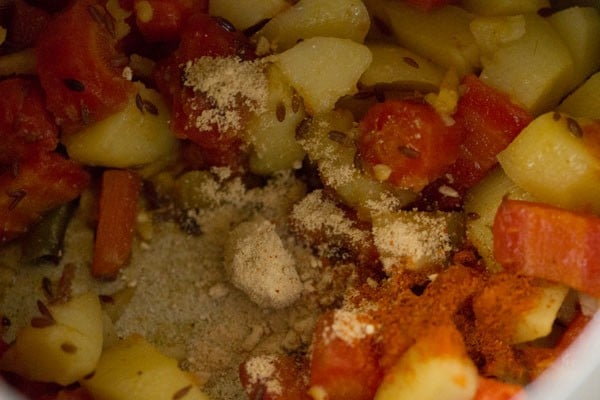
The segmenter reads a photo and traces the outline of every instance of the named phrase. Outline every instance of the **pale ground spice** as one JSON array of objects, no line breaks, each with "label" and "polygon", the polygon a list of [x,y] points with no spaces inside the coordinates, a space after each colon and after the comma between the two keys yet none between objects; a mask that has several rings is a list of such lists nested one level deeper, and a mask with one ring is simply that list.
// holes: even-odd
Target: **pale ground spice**
[{"label": "pale ground spice", "polygon": [[[65,255],[60,265],[18,266],[19,250],[15,244],[0,250],[0,311],[12,321],[3,338],[10,341],[19,327],[29,323],[32,316],[37,315],[36,300],[45,299],[41,282],[45,277],[57,282],[65,263],[75,264],[74,294],[91,289],[101,294],[115,296],[126,288],[133,289],[133,296],[114,323],[107,325],[107,340],[115,340],[133,333],[140,333],[163,352],[178,359],[183,367],[193,372],[205,383],[204,390],[215,400],[245,399],[238,377],[238,364],[252,356],[260,356],[308,348],[314,325],[322,307],[330,305],[340,296],[344,286],[337,283],[331,271],[323,271],[321,263],[305,246],[299,244],[287,230],[287,218],[293,205],[304,196],[303,185],[289,174],[283,174],[265,187],[245,190],[240,181],[229,180],[213,193],[220,198],[215,208],[196,210],[190,213],[203,230],[200,236],[185,235],[174,223],[156,223],[153,238],[146,242],[137,240],[130,264],[114,282],[99,282],[91,279],[88,271],[93,245],[93,233],[80,214],[71,223],[67,234]],[[289,307],[277,309],[259,307],[229,281],[224,267],[223,250],[229,231],[240,222],[260,217],[273,223],[287,254],[292,257],[302,287],[299,298]]]}]

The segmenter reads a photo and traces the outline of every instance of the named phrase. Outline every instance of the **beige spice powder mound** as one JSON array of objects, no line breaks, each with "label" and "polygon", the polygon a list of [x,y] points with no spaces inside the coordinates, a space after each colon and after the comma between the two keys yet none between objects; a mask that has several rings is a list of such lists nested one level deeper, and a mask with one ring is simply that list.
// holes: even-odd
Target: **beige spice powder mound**
[{"label": "beige spice powder mound", "polygon": [[[189,216],[200,226],[202,233],[196,236],[185,233],[173,222],[155,223],[153,237],[148,241],[136,241],[130,264],[114,282],[99,282],[92,279],[88,271],[93,245],[93,233],[82,215],[77,214],[70,224],[66,239],[65,255],[59,266],[49,265],[29,266],[19,265],[19,250],[16,244],[0,250],[0,310],[12,323],[5,332],[5,340],[11,340],[20,326],[27,324],[37,312],[36,299],[45,300],[42,279],[57,283],[66,264],[75,266],[75,276],[72,286],[74,294],[88,290],[119,299],[124,292],[131,296],[113,320],[106,318],[106,337],[109,342],[133,333],[140,333],[163,352],[178,359],[182,367],[196,374],[204,384],[204,389],[212,399],[246,399],[238,379],[238,365],[251,356],[306,350],[310,342],[314,325],[322,309],[341,297],[341,287],[331,270],[324,269],[319,260],[287,231],[287,218],[293,205],[305,195],[304,186],[289,173],[276,178],[265,187],[246,190],[241,182],[231,181],[218,192],[219,202],[211,209],[190,210]],[[263,218],[273,223],[287,252],[293,259],[302,288],[299,298],[291,306],[281,309],[262,308],[250,300],[247,294],[236,288],[228,279],[224,268],[223,249],[229,232],[241,222],[258,217]]]}]

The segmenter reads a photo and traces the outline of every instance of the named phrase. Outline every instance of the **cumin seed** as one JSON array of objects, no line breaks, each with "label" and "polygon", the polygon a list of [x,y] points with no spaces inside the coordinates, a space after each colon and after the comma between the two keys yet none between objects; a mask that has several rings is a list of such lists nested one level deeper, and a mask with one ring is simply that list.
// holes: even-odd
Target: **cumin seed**
[{"label": "cumin seed", "polygon": [[583,136],[583,131],[581,127],[578,122],[574,119],[570,117],[568,118],[567,119],[567,126],[572,135],[578,138],[584,137]]},{"label": "cumin seed", "polygon": [[303,119],[297,127],[295,133],[295,138],[297,139],[301,139],[306,138],[309,132],[310,128],[310,120],[308,119]]},{"label": "cumin seed", "polygon": [[157,106],[148,100],[144,99],[143,100],[143,109],[150,114],[155,116],[159,114],[159,112]]},{"label": "cumin seed", "polygon": [[110,13],[106,12],[105,11],[104,25],[106,29],[111,36],[112,37],[116,37],[116,24],[114,19]]},{"label": "cumin seed", "polygon": [[351,146],[353,143],[346,133],[339,131],[333,130],[328,133],[328,138],[331,140],[344,146]]},{"label": "cumin seed", "polygon": [[136,93],[135,100],[136,107],[140,110],[140,112],[144,113],[144,103],[142,98],[140,94],[138,93]]},{"label": "cumin seed", "polygon": [[561,118],[561,114],[558,112],[554,112],[552,117],[554,121],[559,121]]},{"label": "cumin seed", "polygon": [[56,293],[54,299],[55,302],[65,303],[69,301],[71,297],[72,288],[72,284],[74,279],[75,273],[75,264],[71,263],[68,263],[64,265],[62,273],[56,287]]},{"label": "cumin seed", "polygon": [[94,377],[96,372],[97,371],[93,371],[83,377],[84,380],[88,380]]},{"label": "cumin seed", "polygon": [[25,190],[23,189],[18,189],[14,190],[8,191],[6,193],[8,197],[12,199],[8,206],[9,211],[11,211],[15,209],[21,201],[25,198],[27,194]]},{"label": "cumin seed", "polygon": [[94,5],[91,5],[87,6],[87,11],[88,13],[95,22],[99,24],[103,24],[103,16],[96,6]]},{"label": "cumin seed", "polygon": [[283,122],[285,120],[286,114],[286,109],[285,105],[281,102],[279,102],[276,107],[275,113],[276,115],[276,117],[279,122]]},{"label": "cumin seed", "polygon": [[404,62],[405,63],[410,66],[417,69],[421,67],[420,66],[417,62],[417,61],[410,57],[406,56],[402,58]]},{"label": "cumin seed", "polygon": [[186,396],[190,391],[192,389],[192,385],[187,385],[189,386],[184,387],[173,394],[172,399],[175,400],[179,400]]},{"label": "cumin seed", "polygon": [[30,323],[33,328],[44,328],[52,326],[56,323],[53,319],[49,319],[45,317],[35,317],[33,318],[32,318]]},{"label": "cumin seed", "polygon": [[75,354],[78,350],[77,346],[69,342],[62,343],[60,347],[62,351],[68,354]]},{"label": "cumin seed", "polygon": [[50,311],[47,307],[41,300],[37,300],[36,304],[39,311],[42,316],[51,320],[55,320],[54,319]]},{"label": "cumin seed", "polygon": [[85,91],[85,85],[80,81],[74,78],[65,78],[63,81],[64,85],[70,90],[74,92],[81,92]]},{"label": "cumin seed", "polygon": [[222,27],[224,29],[229,32],[234,32],[236,31],[236,27],[228,20],[222,17],[217,17],[217,21],[218,25]]},{"label": "cumin seed", "polygon": [[415,159],[419,158],[421,153],[417,150],[409,146],[402,145],[398,147],[398,151],[404,156],[408,158]]},{"label": "cumin seed", "polygon": [[89,5],[87,8],[88,13],[93,20],[98,24],[105,28],[108,33],[113,37],[117,36],[116,35],[116,29],[114,20],[110,14],[103,10],[99,10],[99,8],[94,5]]}]

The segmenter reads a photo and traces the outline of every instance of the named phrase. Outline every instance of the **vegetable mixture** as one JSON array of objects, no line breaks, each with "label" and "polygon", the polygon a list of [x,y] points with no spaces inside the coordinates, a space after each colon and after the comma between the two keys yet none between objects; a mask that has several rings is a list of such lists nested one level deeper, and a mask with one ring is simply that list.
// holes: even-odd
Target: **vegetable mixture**
[{"label": "vegetable mixture", "polygon": [[50,400],[255,399],[274,400],[509,399],[525,390],[576,339],[598,307],[600,289],[600,12],[595,1],[509,0],[8,0],[0,3],[0,372],[5,381],[28,398]]}]

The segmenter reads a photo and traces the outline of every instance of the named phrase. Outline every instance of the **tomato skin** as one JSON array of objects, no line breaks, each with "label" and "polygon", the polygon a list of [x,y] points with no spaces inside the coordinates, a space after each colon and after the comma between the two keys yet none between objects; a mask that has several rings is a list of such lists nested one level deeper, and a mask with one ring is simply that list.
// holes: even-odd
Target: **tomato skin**
[{"label": "tomato skin", "polygon": [[379,365],[377,350],[371,337],[357,339],[350,343],[336,337],[330,339],[326,333],[332,326],[334,318],[332,312],[323,315],[317,324],[312,344],[312,350],[310,360],[310,387],[326,391],[328,400],[368,400],[372,399],[383,377],[383,372]]},{"label": "tomato skin", "polygon": [[228,30],[228,26],[219,19],[204,13],[196,13],[188,18],[184,25],[179,46],[172,56],[158,65],[154,76],[160,92],[170,101],[172,114],[171,127],[178,138],[191,140],[194,144],[190,149],[188,156],[200,167],[204,168],[212,166],[229,166],[236,170],[244,161],[243,141],[238,132],[232,130],[225,132],[220,132],[216,125],[207,130],[202,130],[195,126],[196,119],[206,110],[212,107],[207,98],[203,94],[195,93],[190,87],[184,87],[181,81],[182,67],[186,62],[203,56],[216,57],[224,57],[235,56],[243,60],[248,60],[256,58],[247,39],[241,32]]},{"label": "tomato skin", "polygon": [[29,225],[38,220],[42,214],[60,205],[77,198],[89,183],[89,174],[78,164],[73,161],[65,159],[56,152],[40,152],[20,164],[16,175],[10,171],[0,174],[0,224],[0,244],[12,240],[26,232]]},{"label": "tomato skin", "polygon": [[12,78],[0,81],[0,125],[0,165],[10,167],[13,163],[17,163],[35,153],[54,150],[58,143],[58,129],[54,122],[53,116],[46,110],[42,91],[38,83],[32,79],[20,78]]},{"label": "tomato skin", "polygon": [[561,283],[596,297],[600,296],[600,217],[567,210],[545,204],[505,199],[498,209],[493,226],[494,244],[494,257],[509,272],[537,277]]},{"label": "tomato skin", "polygon": [[26,232],[30,224],[34,222],[45,212],[77,197],[87,185],[89,180],[88,174],[79,164],[63,158],[54,151],[58,143],[58,129],[52,116],[46,110],[42,91],[35,80],[23,78],[12,78],[0,82],[0,127],[0,206],[0,244],[14,239]]},{"label": "tomato skin", "polygon": [[91,0],[80,0],[72,3],[70,7],[53,19],[42,33],[35,48],[38,75],[47,97],[48,108],[56,117],[63,130],[68,133],[92,122],[103,119],[124,107],[128,99],[136,93],[133,83],[122,77],[122,67],[115,66],[122,57],[116,50],[116,38],[110,33],[110,23],[102,23],[103,19],[110,20],[104,8],[99,2]]},{"label": "tomato skin", "polygon": [[429,104],[406,100],[388,100],[371,107],[360,122],[358,144],[361,158],[368,170],[372,173],[375,166],[380,165],[388,166],[392,171],[386,181],[396,186],[419,191],[429,183],[444,174],[448,168],[457,158],[460,145],[463,139],[463,129],[458,125],[447,126],[434,109]]},{"label": "tomato skin", "polygon": [[497,162],[496,155],[508,145],[533,118],[527,110],[511,102],[508,96],[487,85],[472,74],[463,79],[462,86],[464,91],[459,99],[454,117],[458,124],[462,125],[466,133],[465,139],[461,146],[459,155],[455,163],[449,171],[453,178],[452,186],[461,192],[463,192],[481,180]]},{"label": "tomato skin", "polygon": [[[208,8],[208,2],[205,0],[133,0],[133,8],[136,12],[136,24],[146,40],[153,42],[160,42],[176,40],[180,37],[185,17],[195,11],[199,11],[206,12]],[[144,20],[142,10],[150,6],[152,17],[148,20]]]}]

